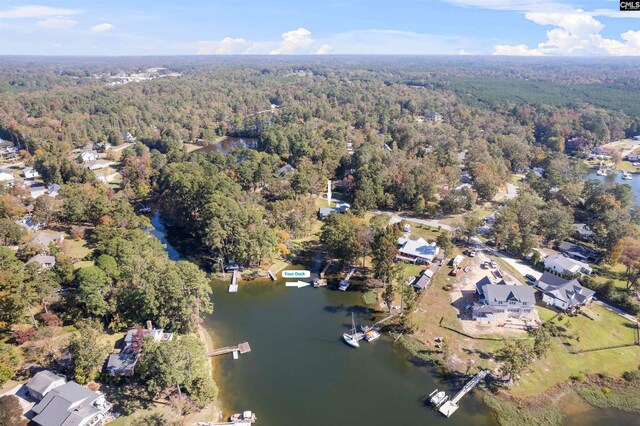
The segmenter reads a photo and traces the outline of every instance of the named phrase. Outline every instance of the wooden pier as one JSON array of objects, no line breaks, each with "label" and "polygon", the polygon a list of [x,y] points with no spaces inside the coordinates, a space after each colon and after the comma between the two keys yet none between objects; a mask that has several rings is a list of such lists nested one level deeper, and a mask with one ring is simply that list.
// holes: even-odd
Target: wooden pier
[{"label": "wooden pier", "polygon": [[330,260],[320,273],[320,278],[323,279],[324,279],[326,272],[331,265],[332,264],[332,260],[331,262]]},{"label": "wooden pier", "polygon": [[267,270],[269,277],[270,277],[272,281],[276,281],[276,275],[269,269]]},{"label": "wooden pier", "polygon": [[228,292],[230,293],[234,293],[238,291],[238,282],[239,272],[236,270],[234,270],[232,275],[231,282]]},{"label": "wooden pier", "polygon": [[459,407],[458,402],[470,391],[482,380],[486,377],[490,370],[484,370],[479,373],[470,381],[452,398],[444,403],[439,407],[438,411],[447,417],[450,417]]},{"label": "wooden pier", "polygon": [[234,359],[238,359],[239,355],[247,353],[251,351],[250,346],[248,342],[243,342],[236,346],[230,346],[216,349],[207,356],[212,357],[232,353]]}]

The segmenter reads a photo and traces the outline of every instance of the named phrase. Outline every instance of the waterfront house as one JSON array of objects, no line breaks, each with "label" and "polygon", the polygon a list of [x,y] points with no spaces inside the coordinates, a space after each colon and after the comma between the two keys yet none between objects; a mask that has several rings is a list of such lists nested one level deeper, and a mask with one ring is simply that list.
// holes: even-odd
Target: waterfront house
[{"label": "waterfront house", "polygon": [[11,170],[4,168],[0,168],[0,182],[12,183],[15,179],[15,178]]},{"label": "waterfront house", "polygon": [[150,338],[156,342],[173,340],[173,333],[166,333],[161,329],[157,329],[153,328],[151,322],[147,320],[147,329],[140,328],[130,329],[125,337],[125,346],[120,352],[109,355],[107,362],[106,371],[112,375],[129,376],[133,374],[135,365],[140,355],[141,346],[143,338]]},{"label": "waterfront house", "polygon": [[80,159],[81,157],[83,163],[84,162],[94,161],[98,159],[98,152],[95,150],[88,150],[86,151],[85,151],[80,154]]},{"label": "waterfront house", "polygon": [[564,311],[573,311],[591,302],[595,294],[595,292],[581,285],[577,279],[568,280],[550,273],[545,272],[536,283],[536,287],[543,291],[543,295],[542,300],[550,306],[554,306]]},{"label": "waterfront house", "polygon": [[40,176],[38,172],[36,170],[31,167],[27,167],[22,170],[23,176],[27,179],[36,178]]},{"label": "waterfront house", "polygon": [[26,262],[27,264],[34,263],[34,262],[40,264],[40,267],[44,269],[49,269],[56,265],[56,260],[54,256],[47,255],[41,254],[39,254],[32,257]]},{"label": "waterfront house", "polygon": [[398,250],[397,259],[419,264],[430,263],[435,259],[439,252],[439,248],[435,242],[429,243],[421,237],[416,240],[412,240],[408,238],[400,237],[397,242]]},{"label": "waterfront house", "polygon": [[27,415],[33,423],[42,426],[67,426],[71,425],[86,426],[98,426],[104,424],[113,405],[107,401],[102,393],[93,391],[75,382],[71,381],[55,387],[45,394],[39,403],[35,405]]},{"label": "waterfront house", "polygon": [[560,275],[569,276],[576,276],[580,274],[592,274],[592,268],[587,263],[567,257],[562,254],[553,254],[546,257],[544,261],[545,269],[550,270]]},{"label": "waterfront house", "polygon": [[43,370],[35,374],[25,385],[29,396],[38,401],[42,400],[48,392],[57,387],[64,385],[66,382],[65,378],[57,375],[52,372],[47,370]]},{"label": "waterfront house", "polygon": [[515,284],[509,284],[503,280],[495,285],[487,276],[476,283],[476,293],[477,299],[472,308],[472,316],[475,321],[488,321],[504,320],[511,318],[535,320],[537,316],[535,306],[535,296],[534,289],[530,286]]}]

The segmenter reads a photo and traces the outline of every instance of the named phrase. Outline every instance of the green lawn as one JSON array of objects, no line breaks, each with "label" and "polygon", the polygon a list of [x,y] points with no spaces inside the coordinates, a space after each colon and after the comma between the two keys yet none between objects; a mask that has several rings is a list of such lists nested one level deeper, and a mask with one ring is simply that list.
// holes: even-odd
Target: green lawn
[{"label": "green lawn", "polygon": [[441,234],[443,230],[438,230],[438,227],[433,227],[426,225],[414,223],[411,223],[411,238],[415,239],[421,237],[426,240],[430,242],[431,241],[435,241],[440,234]]},{"label": "green lawn", "polygon": [[68,256],[73,259],[84,259],[87,255],[91,253],[92,249],[88,248],[86,245],[86,241],[83,239],[76,240],[68,237],[63,241],[63,252]]},{"label": "green lawn", "polygon": [[74,269],[78,269],[94,266],[94,262],[92,261],[81,261],[73,263]]},{"label": "green lawn", "polygon": [[[603,373],[612,377],[619,377],[625,371],[636,369],[640,361],[640,346],[611,349],[577,354],[572,354],[569,350],[584,349],[591,349],[604,346],[631,343],[633,338],[633,330],[627,326],[628,322],[621,317],[604,309],[597,305],[592,305],[588,310],[596,316],[595,322],[582,316],[554,320],[554,322],[566,328],[568,334],[581,337],[579,341],[571,339],[571,346],[566,347],[567,339],[559,338],[553,338],[551,347],[546,357],[535,362],[532,366],[532,372],[518,382],[509,392],[517,396],[533,396],[541,393],[558,383],[569,379],[582,373]],[[547,317],[550,313],[539,307],[540,317]]]},{"label": "green lawn", "polygon": [[526,280],[523,275],[519,272],[512,266],[501,258],[500,257],[496,257],[493,259],[495,259],[501,269],[511,275],[522,283],[526,283]]}]

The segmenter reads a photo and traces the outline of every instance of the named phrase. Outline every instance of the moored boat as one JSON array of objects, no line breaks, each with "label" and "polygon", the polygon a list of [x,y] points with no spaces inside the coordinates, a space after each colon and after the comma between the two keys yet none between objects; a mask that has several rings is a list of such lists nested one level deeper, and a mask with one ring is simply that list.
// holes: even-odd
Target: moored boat
[{"label": "moored boat", "polygon": [[447,397],[444,391],[438,391],[438,388],[429,395],[430,397],[429,402],[437,408],[438,407],[447,399]]},{"label": "moored boat", "polygon": [[622,174],[622,179],[627,180],[632,180],[633,178],[633,177],[629,172],[625,171],[623,171]]}]

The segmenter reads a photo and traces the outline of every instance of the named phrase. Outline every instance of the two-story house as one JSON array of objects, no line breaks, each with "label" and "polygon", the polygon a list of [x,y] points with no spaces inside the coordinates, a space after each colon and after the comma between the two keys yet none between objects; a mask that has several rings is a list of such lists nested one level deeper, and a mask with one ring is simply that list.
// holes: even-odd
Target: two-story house
[{"label": "two-story house", "polygon": [[475,284],[476,288],[477,302],[473,305],[472,310],[473,320],[492,322],[490,321],[504,320],[508,318],[527,319],[533,320],[537,318],[535,304],[535,295],[534,290],[531,286],[509,284],[503,280],[495,285],[487,276]]}]

